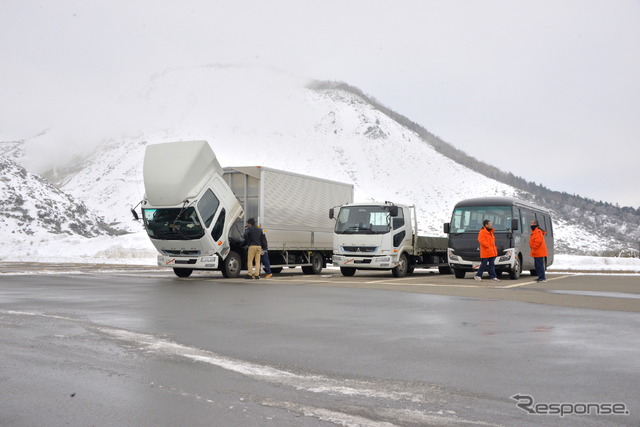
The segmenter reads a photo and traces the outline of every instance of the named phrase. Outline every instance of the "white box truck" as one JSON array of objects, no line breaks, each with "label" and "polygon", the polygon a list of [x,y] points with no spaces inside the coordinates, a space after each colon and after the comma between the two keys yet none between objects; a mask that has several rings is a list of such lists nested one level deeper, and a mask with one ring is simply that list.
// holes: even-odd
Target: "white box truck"
[{"label": "white box truck", "polygon": [[416,206],[396,205],[389,202],[382,203],[359,203],[349,204],[330,209],[329,218],[336,218],[333,248],[333,265],[340,267],[341,273],[346,276],[353,276],[357,270],[391,270],[394,277],[402,277],[418,268],[438,268],[441,274],[450,274],[450,269],[447,262],[447,238],[422,236],[417,235]]},{"label": "white box truck", "polygon": [[325,214],[332,205],[351,203],[353,196],[353,185],[261,167],[221,167],[207,141],[185,141],[149,145],[146,149],[143,168],[145,195],[141,203],[142,218],[149,237],[158,251],[158,265],[171,268],[178,277],[189,277],[194,270],[220,270],[225,277],[238,277],[242,269],[246,269],[246,249],[243,245],[244,219],[253,217],[265,233],[269,244],[269,256],[273,272],[278,273],[285,267],[301,266],[305,274],[318,274],[331,259],[334,223]]}]

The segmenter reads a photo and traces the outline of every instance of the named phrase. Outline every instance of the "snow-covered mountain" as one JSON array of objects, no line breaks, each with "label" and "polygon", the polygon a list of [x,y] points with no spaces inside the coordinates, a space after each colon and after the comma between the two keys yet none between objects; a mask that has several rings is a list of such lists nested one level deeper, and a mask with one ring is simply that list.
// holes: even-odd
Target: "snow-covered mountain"
[{"label": "snow-covered mountain", "polygon": [[102,218],[89,210],[83,202],[57,188],[48,181],[37,175],[28,172],[22,167],[8,159],[0,157],[0,223],[3,233],[32,235],[45,233],[56,234],[77,235],[89,238],[104,235],[115,235],[124,233],[107,225]]},{"label": "snow-covered mountain", "polygon": [[[60,189],[82,201],[93,211],[123,231],[141,233],[140,224],[131,221],[130,209],[143,197],[142,163],[145,145],[168,141],[202,139],[208,140],[223,166],[261,165],[355,184],[357,201],[389,201],[417,205],[420,229],[425,234],[442,235],[442,224],[448,221],[454,204],[461,199],[485,196],[519,196],[521,191],[477,173],[441,154],[415,132],[393,119],[356,93],[338,88],[319,88],[302,79],[271,70],[238,67],[208,66],[187,69],[171,70],[154,77],[146,88],[135,94],[120,99],[102,135],[90,134],[70,162],[71,154],[54,164],[38,157],[38,147],[60,146],[68,132],[49,131],[5,151],[26,167],[42,173]],[[556,217],[556,237],[561,247],[573,252],[600,250],[617,243],[607,241],[561,217]],[[99,223],[84,222],[87,228],[99,233]],[[32,228],[45,227],[41,222],[33,222]],[[7,175],[3,166],[1,176]]]}]

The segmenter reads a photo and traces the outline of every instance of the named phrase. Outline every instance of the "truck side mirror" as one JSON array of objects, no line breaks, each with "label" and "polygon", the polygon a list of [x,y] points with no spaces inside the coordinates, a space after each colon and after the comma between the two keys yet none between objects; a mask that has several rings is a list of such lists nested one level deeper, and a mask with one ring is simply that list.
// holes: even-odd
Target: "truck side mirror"
[{"label": "truck side mirror", "polygon": [[135,220],[138,221],[139,219],[138,213],[134,210],[136,209],[131,209],[131,212]]},{"label": "truck side mirror", "polygon": [[332,219],[334,218],[334,208],[330,208],[329,213],[329,218]]},{"label": "truck side mirror", "polygon": [[513,218],[511,220],[511,230],[514,231],[518,230],[519,229],[518,220],[519,219]]},{"label": "truck side mirror", "polygon": [[449,234],[450,232],[450,223],[444,223],[444,227],[442,228],[445,230],[443,230],[445,234]]},{"label": "truck side mirror", "polygon": [[398,206],[390,206],[389,208],[391,218],[392,217],[397,217],[398,215]]}]

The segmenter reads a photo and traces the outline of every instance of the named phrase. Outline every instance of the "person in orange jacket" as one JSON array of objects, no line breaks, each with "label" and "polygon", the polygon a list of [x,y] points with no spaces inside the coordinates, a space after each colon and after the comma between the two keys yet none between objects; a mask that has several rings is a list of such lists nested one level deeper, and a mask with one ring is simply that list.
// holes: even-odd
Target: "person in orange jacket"
[{"label": "person in orange jacket", "polygon": [[530,224],[531,232],[529,243],[531,250],[531,255],[534,259],[536,273],[538,277],[537,282],[546,282],[544,259],[547,257],[548,253],[544,236],[547,232],[539,228],[538,220],[533,219]]},{"label": "person in orange jacket", "polygon": [[497,277],[495,270],[495,259],[498,254],[497,248],[495,242],[494,230],[491,221],[486,218],[483,222],[483,228],[479,230],[478,239],[480,251],[481,264],[476,275],[474,277],[475,280],[482,281],[482,275],[484,271],[488,266],[490,276],[492,281],[500,281]]}]

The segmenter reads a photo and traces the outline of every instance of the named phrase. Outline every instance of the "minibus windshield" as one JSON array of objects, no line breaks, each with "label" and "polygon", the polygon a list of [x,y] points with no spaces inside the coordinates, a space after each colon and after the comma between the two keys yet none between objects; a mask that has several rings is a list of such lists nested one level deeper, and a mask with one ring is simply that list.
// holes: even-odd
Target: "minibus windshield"
[{"label": "minibus windshield", "polygon": [[483,226],[483,222],[486,218],[491,221],[496,232],[503,231],[510,231],[511,223],[511,219],[514,218],[513,211],[511,206],[488,206],[466,207],[455,207],[452,218],[450,228],[450,233],[456,234],[461,233],[477,233]]}]

